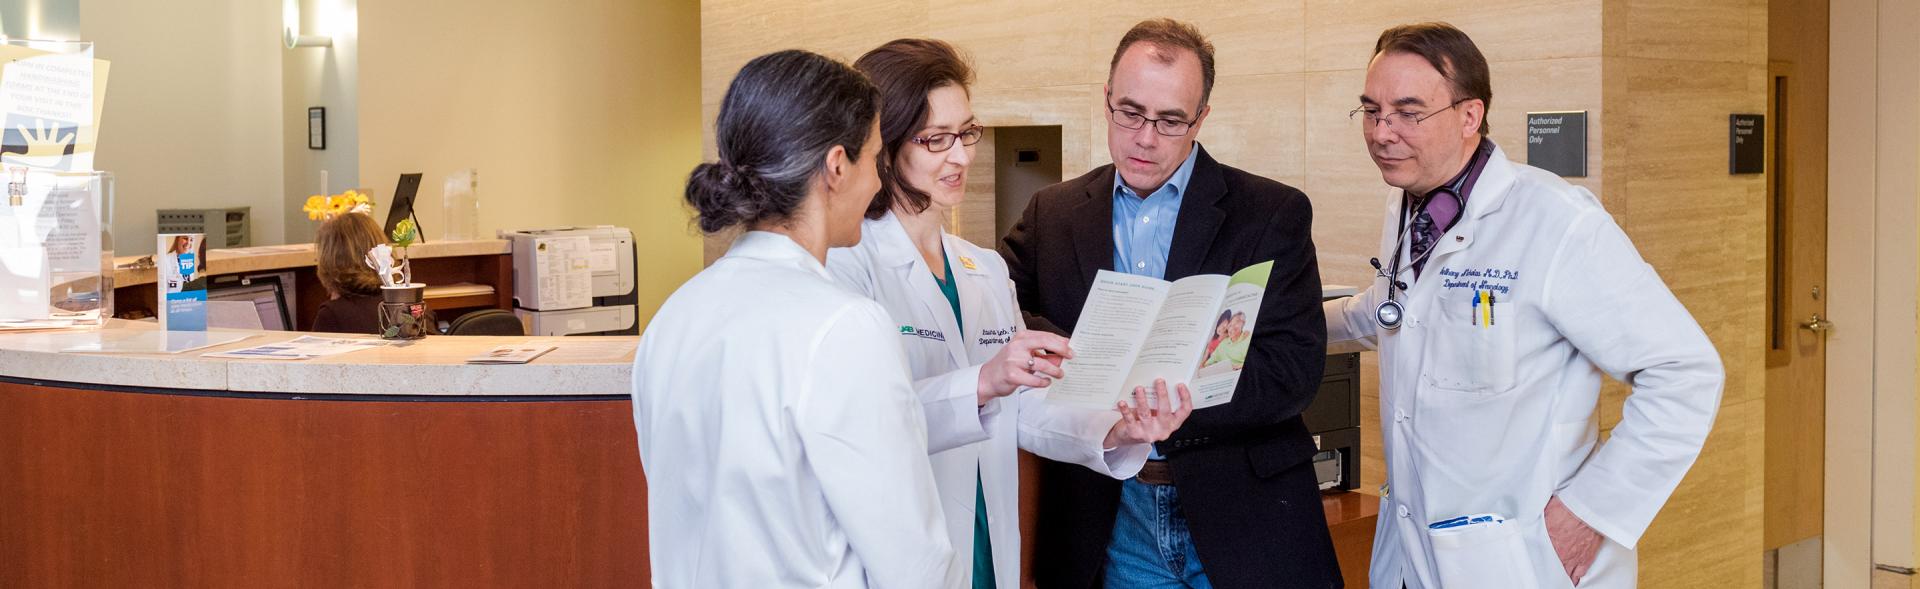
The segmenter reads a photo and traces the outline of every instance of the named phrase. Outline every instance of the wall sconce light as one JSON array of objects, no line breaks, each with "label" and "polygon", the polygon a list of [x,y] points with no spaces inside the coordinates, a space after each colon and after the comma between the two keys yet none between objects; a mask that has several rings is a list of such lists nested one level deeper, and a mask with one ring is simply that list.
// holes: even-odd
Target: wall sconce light
[{"label": "wall sconce light", "polygon": [[303,47],[332,47],[333,40],[330,36],[316,35],[299,35],[293,27],[286,27],[284,31],[284,41],[288,49]]},{"label": "wall sconce light", "polygon": [[299,0],[284,0],[283,7],[283,41],[288,49],[303,47],[331,47],[333,43],[332,37],[328,35],[304,35],[299,32],[301,28]]}]

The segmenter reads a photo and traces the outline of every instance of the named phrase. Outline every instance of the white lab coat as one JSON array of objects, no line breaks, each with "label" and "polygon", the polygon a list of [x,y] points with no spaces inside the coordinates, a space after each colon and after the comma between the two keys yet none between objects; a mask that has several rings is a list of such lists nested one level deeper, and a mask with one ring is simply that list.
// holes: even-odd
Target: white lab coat
[{"label": "white lab coat", "polygon": [[655,588],[882,587],[921,589],[938,585],[947,576],[952,554],[943,530],[925,444],[925,424],[885,312],[878,305],[833,283],[821,264],[791,239],[776,233],[751,232],[739,237],[725,256],[681,286],[662,306],[641,339],[635,361],[633,404],[641,456],[648,483],[649,547]]},{"label": "white lab coat", "polygon": [[[1606,538],[1580,587],[1604,589],[1631,588],[1636,582],[1635,544],[1698,455],[1718,408],[1725,376],[1718,355],[1704,333],[1591,193],[1542,170],[1512,163],[1496,148],[1456,225],[1441,238],[1417,281],[1408,267],[1399,274],[1412,290],[1397,298],[1405,307],[1405,324],[1395,332],[1376,328],[1375,310],[1388,291],[1381,277],[1359,296],[1326,303],[1330,342],[1354,340],[1380,351],[1382,435],[1390,485],[1381,504],[1370,574],[1373,587],[1526,589],[1571,587],[1547,534],[1542,513],[1553,496]],[[1620,421],[1604,444],[1598,442],[1597,406],[1603,373],[1632,386]],[[1484,512],[1504,516],[1507,523],[1457,535],[1428,535],[1429,522]],[[1396,189],[1387,207],[1380,260],[1392,259],[1402,201]],[[1495,291],[1492,325],[1475,315],[1475,290]]]},{"label": "white lab coat", "polygon": [[894,321],[888,332],[902,342],[928,426],[928,445],[956,564],[944,587],[971,587],[977,471],[985,496],[997,587],[1019,587],[1020,553],[1017,450],[1022,448],[1052,460],[1077,464],[1118,479],[1134,477],[1148,456],[1149,444],[1139,444],[1103,451],[1103,438],[1120,416],[1117,412],[1062,407],[1044,403],[1044,389],[1024,389],[979,408],[976,393],[980,365],[992,358],[1016,331],[1024,328],[1005,263],[998,254],[951,235],[943,235],[948,265],[952,270],[963,316],[957,327],[950,304],[941,291],[929,267],[892,212],[881,219],[866,221],[859,246],[830,250],[827,267],[840,283],[881,303]]}]

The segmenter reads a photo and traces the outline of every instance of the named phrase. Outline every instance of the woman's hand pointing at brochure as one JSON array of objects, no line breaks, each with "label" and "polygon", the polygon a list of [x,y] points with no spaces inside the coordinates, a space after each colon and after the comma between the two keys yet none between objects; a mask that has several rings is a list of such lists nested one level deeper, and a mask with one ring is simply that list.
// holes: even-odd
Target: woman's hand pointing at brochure
[{"label": "woman's hand pointing at brochure", "polygon": [[1050,386],[1053,380],[1064,376],[1060,365],[1064,360],[1072,357],[1068,339],[1052,333],[1038,330],[1020,330],[990,359],[980,367],[977,390],[977,405],[984,406],[994,398],[1009,395],[1022,386],[1038,388]]}]

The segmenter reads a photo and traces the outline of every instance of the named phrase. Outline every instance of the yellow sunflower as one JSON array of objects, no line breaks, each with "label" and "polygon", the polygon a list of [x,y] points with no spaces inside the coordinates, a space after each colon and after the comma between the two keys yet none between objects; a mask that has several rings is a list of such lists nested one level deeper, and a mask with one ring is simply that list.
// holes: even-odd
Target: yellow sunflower
[{"label": "yellow sunflower", "polygon": [[304,204],[303,208],[310,220],[316,221],[321,220],[327,215],[327,197],[320,195],[312,195],[307,198]]}]

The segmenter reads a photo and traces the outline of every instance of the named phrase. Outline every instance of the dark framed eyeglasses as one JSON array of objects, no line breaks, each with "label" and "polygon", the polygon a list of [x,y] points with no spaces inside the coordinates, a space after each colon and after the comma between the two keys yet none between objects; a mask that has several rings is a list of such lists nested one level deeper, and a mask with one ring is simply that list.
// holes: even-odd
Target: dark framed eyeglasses
[{"label": "dark framed eyeglasses", "polygon": [[1390,128],[1412,128],[1416,127],[1425,120],[1473,99],[1469,98],[1457,100],[1443,108],[1424,114],[1403,111],[1389,112],[1381,112],[1378,106],[1361,106],[1349,111],[1349,118],[1360,121],[1369,128],[1384,123]]},{"label": "dark framed eyeglasses", "polygon": [[958,132],[938,133],[922,136],[911,137],[910,142],[924,146],[929,152],[940,153],[952,148],[955,144],[970,146],[977,144],[982,138],[985,128],[976,124]]},{"label": "dark framed eyeglasses", "polygon": [[1109,116],[1113,123],[1125,129],[1132,130],[1137,130],[1150,123],[1154,125],[1155,131],[1161,135],[1175,137],[1185,136],[1192,130],[1193,122],[1167,118],[1151,118],[1139,113],[1122,109],[1117,109],[1110,104],[1106,104]]}]

